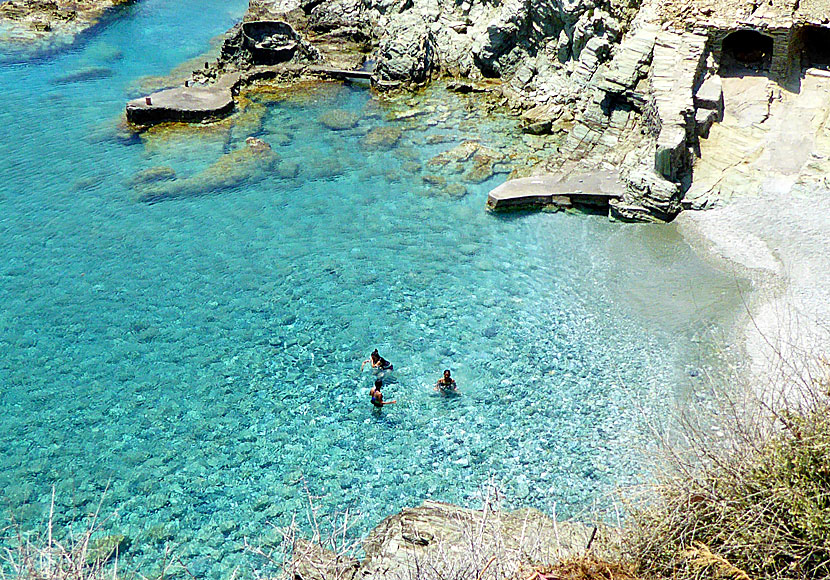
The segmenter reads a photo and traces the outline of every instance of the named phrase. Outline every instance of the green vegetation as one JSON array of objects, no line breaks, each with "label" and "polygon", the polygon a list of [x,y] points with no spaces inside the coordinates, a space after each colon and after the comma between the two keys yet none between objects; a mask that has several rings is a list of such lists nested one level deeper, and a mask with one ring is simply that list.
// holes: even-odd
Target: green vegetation
[{"label": "green vegetation", "polygon": [[762,579],[809,579],[830,577],[830,396],[827,377],[828,364],[820,364],[821,374],[810,373],[790,386],[774,405],[762,400],[758,414],[744,414],[737,405],[726,405],[736,412],[726,414],[725,436],[712,441],[700,423],[686,422],[685,441],[693,452],[693,461],[676,454],[671,459],[673,473],[657,490],[657,499],[635,511],[632,549],[640,574],[681,580],[707,578]]}]

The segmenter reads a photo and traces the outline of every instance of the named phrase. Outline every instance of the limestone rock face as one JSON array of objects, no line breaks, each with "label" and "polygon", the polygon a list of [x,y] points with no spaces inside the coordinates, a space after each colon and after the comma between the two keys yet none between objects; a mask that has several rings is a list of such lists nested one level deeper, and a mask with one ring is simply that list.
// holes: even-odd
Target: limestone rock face
[{"label": "limestone rock face", "polygon": [[435,65],[435,54],[434,39],[431,31],[422,17],[414,13],[406,13],[399,18],[391,21],[391,26],[381,40],[377,53],[377,62],[375,72],[378,78],[384,81],[392,81],[422,83],[428,78]]}]

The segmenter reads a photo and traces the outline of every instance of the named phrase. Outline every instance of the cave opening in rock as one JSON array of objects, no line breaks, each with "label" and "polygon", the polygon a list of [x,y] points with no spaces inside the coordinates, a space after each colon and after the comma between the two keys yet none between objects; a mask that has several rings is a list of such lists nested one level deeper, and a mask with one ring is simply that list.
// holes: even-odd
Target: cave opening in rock
[{"label": "cave opening in rock", "polygon": [[802,53],[804,66],[813,67],[830,68],[830,28],[826,28],[817,26],[807,26],[802,31],[803,52]]},{"label": "cave opening in rock", "polygon": [[767,71],[770,67],[773,50],[773,41],[771,37],[754,30],[739,30],[729,34],[723,41],[723,65],[727,67],[762,69]]}]

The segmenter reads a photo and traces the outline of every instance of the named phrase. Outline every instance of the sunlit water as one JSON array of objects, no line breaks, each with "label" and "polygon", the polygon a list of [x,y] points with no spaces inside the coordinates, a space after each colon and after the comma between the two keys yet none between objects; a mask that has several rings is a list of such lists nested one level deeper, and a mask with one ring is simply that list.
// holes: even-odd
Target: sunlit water
[{"label": "sunlit water", "polygon": [[[223,125],[203,132],[122,140],[112,131],[126,99],[139,95],[138,78],[163,74],[206,50],[211,37],[227,29],[245,9],[245,2],[148,0],[131,7],[67,52],[1,65],[4,106],[0,108],[0,382],[1,495],[14,519],[28,529],[44,522],[54,485],[58,527],[95,509],[103,496],[104,532],[122,532],[134,540],[120,566],[151,574],[169,545],[196,577],[227,578],[236,566],[257,565],[242,550],[243,539],[267,536],[305,504],[305,484],[326,512],[347,509],[362,515],[355,533],[363,533],[385,516],[429,498],[475,506],[477,492],[492,475],[513,505],[530,505],[561,516],[574,515],[644,477],[649,421],[660,421],[695,388],[699,366],[709,361],[709,347],[699,339],[728,318],[736,297],[735,281],[701,264],[671,227],[616,224],[598,216],[541,213],[497,216],[483,210],[487,191],[506,178],[500,174],[480,184],[466,183],[467,196],[444,195],[442,186],[424,182],[429,159],[473,136],[486,143],[494,126],[513,128],[509,119],[485,119],[445,103],[419,124],[404,124],[401,140],[390,150],[367,148],[363,138],[372,127],[396,125],[364,88],[329,86],[286,101],[253,96],[262,113],[254,122]],[[182,177],[194,176],[252,135],[271,143],[287,168],[228,190],[146,204],[128,184],[139,171],[165,165]],[[396,366],[384,392],[398,403],[377,413],[368,402],[368,388],[374,376],[359,365],[375,347]],[[320,116],[336,107],[358,115],[356,127],[336,132],[319,123]],[[444,368],[452,369],[462,394],[452,398],[439,397],[431,387]]]}]

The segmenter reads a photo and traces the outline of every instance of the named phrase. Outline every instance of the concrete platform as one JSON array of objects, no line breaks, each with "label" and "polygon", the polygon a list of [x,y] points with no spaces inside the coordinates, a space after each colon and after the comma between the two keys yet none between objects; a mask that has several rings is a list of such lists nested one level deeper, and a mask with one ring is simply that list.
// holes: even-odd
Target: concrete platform
[{"label": "concrete platform", "polygon": [[510,180],[492,190],[488,195],[487,208],[498,211],[516,209],[538,208],[551,206],[560,208],[581,207],[608,209],[610,200],[622,198],[625,187],[617,171],[609,170],[599,170],[591,173],[551,174]]},{"label": "concrete platform", "polygon": [[234,109],[234,100],[230,87],[224,85],[219,85],[180,87],[164,90],[128,102],[126,109],[127,118],[129,122],[139,125],[147,125],[167,121],[199,121],[224,116]]}]

